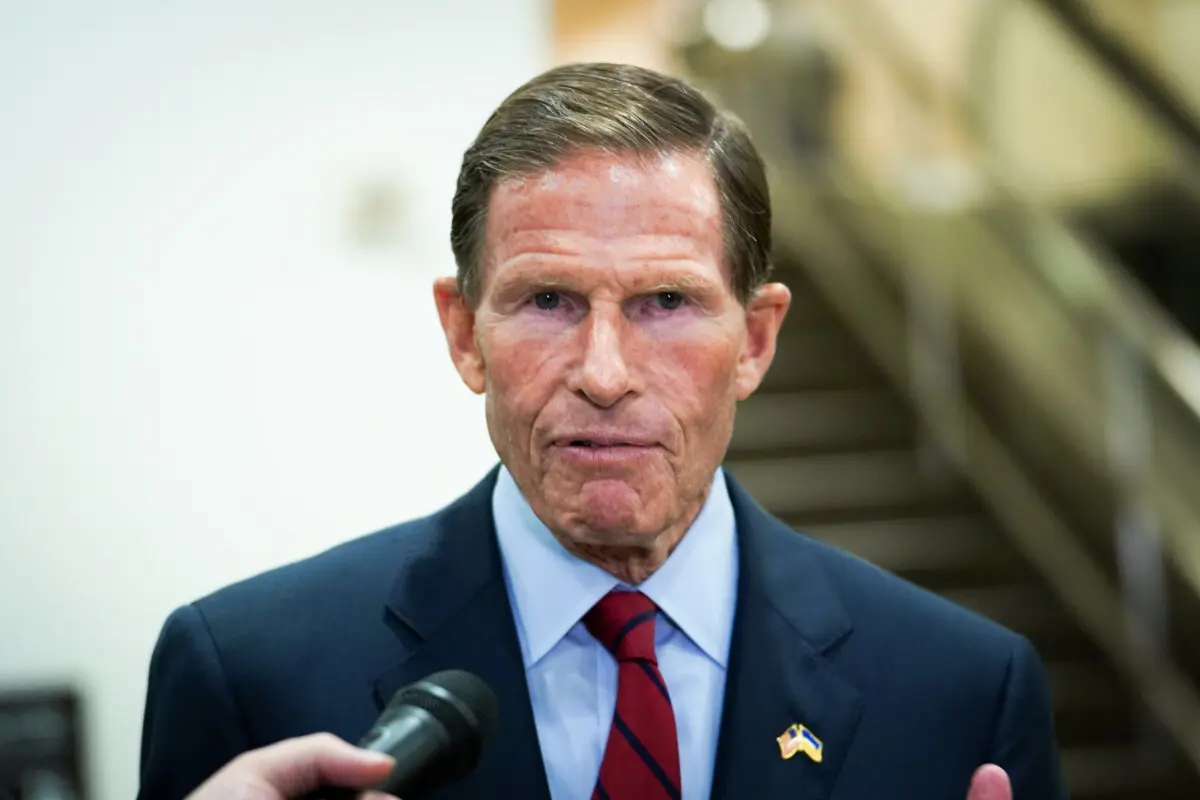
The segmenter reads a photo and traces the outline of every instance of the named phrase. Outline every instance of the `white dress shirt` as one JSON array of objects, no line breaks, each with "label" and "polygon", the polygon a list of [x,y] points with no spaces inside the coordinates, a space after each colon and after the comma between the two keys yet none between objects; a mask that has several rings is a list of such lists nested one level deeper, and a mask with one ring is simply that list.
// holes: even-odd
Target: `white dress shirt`
[{"label": "white dress shirt", "polygon": [[[617,667],[615,660],[587,631],[580,619],[610,590],[628,588],[607,572],[567,552],[535,515],[509,473],[501,467],[492,498],[493,511],[509,599],[514,612],[542,755],[552,800],[589,800],[598,774],[616,703]],[[722,470],[718,470],[704,507],[667,562],[637,588],[657,604],[656,651],[675,714],[679,744],[683,800],[704,800],[709,797],[722,711],[737,585],[737,545],[733,510]]]}]

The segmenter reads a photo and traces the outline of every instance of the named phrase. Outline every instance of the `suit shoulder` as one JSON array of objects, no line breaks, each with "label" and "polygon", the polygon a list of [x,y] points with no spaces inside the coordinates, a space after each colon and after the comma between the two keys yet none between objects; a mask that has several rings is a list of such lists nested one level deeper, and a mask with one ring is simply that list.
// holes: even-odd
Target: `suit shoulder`
[{"label": "suit shoulder", "polygon": [[916,585],[861,558],[801,534],[798,538],[808,552],[807,557],[816,559],[848,612],[856,629],[878,635],[888,631],[901,633],[908,638],[910,648],[918,642],[937,648],[947,648],[1007,659],[1018,645],[1023,644],[1023,637],[987,617]]},{"label": "suit shoulder", "polygon": [[282,619],[305,619],[315,622],[336,617],[359,608],[381,608],[398,576],[406,566],[420,559],[423,551],[433,546],[437,527],[434,517],[426,517],[398,524],[337,545],[317,554],[258,574],[231,584],[193,602],[214,635],[252,629],[259,624],[273,624]]}]

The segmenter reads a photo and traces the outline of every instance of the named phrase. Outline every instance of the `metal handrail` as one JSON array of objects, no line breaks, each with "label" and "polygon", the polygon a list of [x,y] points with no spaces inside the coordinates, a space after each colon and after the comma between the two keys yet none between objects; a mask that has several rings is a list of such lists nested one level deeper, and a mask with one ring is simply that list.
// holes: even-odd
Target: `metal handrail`
[{"label": "metal handrail", "polygon": [[[1200,418],[1200,383],[1192,376],[1200,374],[1200,352],[1190,338],[1147,297],[1144,290],[1104,258],[1092,243],[1083,241],[1076,231],[1065,231],[1065,226],[1018,186],[1006,179],[990,154],[981,159],[981,165],[990,186],[1007,208],[1019,210],[1040,224],[1059,229],[1080,243],[1091,257],[1093,297],[1104,303],[1105,316],[1143,355],[1182,401]],[[899,38],[888,26],[883,15],[874,6],[873,0],[844,0],[835,6],[854,16],[853,22],[870,40],[874,54],[884,59],[891,74],[896,77],[909,98],[926,110],[932,109],[938,95],[949,99],[952,113],[976,136],[980,135],[978,106],[952,87],[940,87],[935,91],[933,81],[926,76],[911,55],[902,51]],[[1045,272],[1041,263],[1035,258],[1032,262],[1049,287],[1059,291],[1054,278]]]},{"label": "metal handrail", "polygon": [[[1053,236],[1076,249],[1076,266],[1089,271],[1093,315],[1129,345],[1186,407],[1200,424],[1200,349],[1160,311],[1139,287],[1096,248],[1069,229],[1018,186],[1007,180],[995,163],[985,156],[978,164],[996,202],[1021,221],[1021,230]],[[910,99],[926,112],[934,109],[937,95],[950,100],[951,109],[964,124],[970,125],[971,105],[951,87],[934,87],[934,83],[917,64],[916,59],[902,50],[898,38],[871,0],[840,0],[825,7],[833,8],[867,38],[874,54],[882,59]],[[1163,495],[1162,486],[1155,487],[1155,500],[1165,512],[1164,542],[1167,552],[1196,592],[1200,592],[1200,537],[1194,536],[1195,521],[1176,498]],[[1028,252],[1020,262],[1034,266],[1034,274],[1070,308],[1076,301],[1063,293],[1056,279],[1045,267],[1044,259]],[[1003,231],[997,231],[997,239],[1012,247],[1022,245]],[[1190,530],[1193,536],[1184,535],[1181,530]]]},{"label": "metal handrail", "polygon": [[1129,97],[1142,106],[1165,129],[1195,157],[1200,157],[1200,122],[1184,102],[1118,39],[1108,32],[1079,0],[1033,0],[1040,6],[1049,12],[1096,60]]}]

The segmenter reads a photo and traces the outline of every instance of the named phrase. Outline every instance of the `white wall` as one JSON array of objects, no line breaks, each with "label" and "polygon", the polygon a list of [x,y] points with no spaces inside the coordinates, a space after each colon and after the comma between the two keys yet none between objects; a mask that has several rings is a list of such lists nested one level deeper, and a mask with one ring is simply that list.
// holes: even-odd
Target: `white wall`
[{"label": "white wall", "polygon": [[[90,776],[97,800],[133,797],[147,662],[159,626],[171,608],[228,582],[439,506],[473,483],[493,462],[479,403],[458,381],[446,358],[429,291],[432,276],[453,271],[447,241],[449,203],[461,152],[497,101],[549,59],[547,12],[537,0],[211,0],[186,4],[131,0],[27,0],[0,3],[0,688],[76,681],[86,692]],[[397,178],[409,192],[400,242],[373,250],[355,246],[347,231],[355,187],[380,176]]]}]

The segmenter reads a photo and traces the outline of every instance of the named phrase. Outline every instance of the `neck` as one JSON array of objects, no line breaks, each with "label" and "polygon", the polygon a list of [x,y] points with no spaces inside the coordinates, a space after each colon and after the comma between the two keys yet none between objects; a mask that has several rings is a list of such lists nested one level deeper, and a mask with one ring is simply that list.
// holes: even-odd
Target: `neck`
[{"label": "neck", "polygon": [[686,532],[686,528],[667,541],[663,541],[664,537],[656,541],[654,546],[647,548],[601,546],[582,544],[568,544],[567,549],[580,558],[596,565],[629,586],[637,586],[648,578],[664,564]]}]

